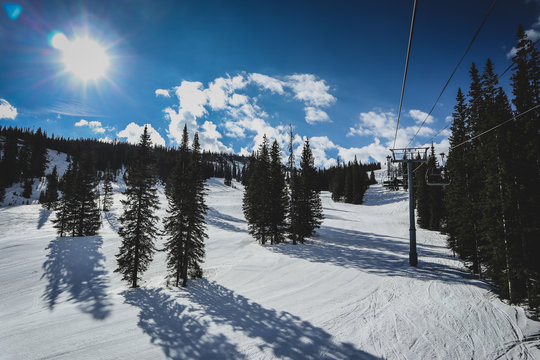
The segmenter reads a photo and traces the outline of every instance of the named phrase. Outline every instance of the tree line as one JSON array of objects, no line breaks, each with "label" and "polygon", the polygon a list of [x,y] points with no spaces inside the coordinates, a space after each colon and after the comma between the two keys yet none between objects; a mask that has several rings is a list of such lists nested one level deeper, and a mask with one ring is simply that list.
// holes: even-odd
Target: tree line
[{"label": "tree line", "polygon": [[[31,129],[14,127],[0,127],[0,148],[2,155],[0,162],[0,201],[4,201],[5,189],[19,182],[23,188],[22,196],[29,199],[32,194],[32,186],[36,178],[42,178],[47,168],[47,149],[67,154],[70,159],[79,159],[91,153],[93,168],[103,174],[107,171],[116,174],[120,172],[125,164],[129,164],[137,155],[137,146],[120,141],[104,142],[94,139],[72,139],[60,137],[49,136],[39,128],[35,131]],[[248,161],[248,157],[229,153],[201,151],[201,166],[205,178],[216,177],[225,177],[228,168],[232,177],[240,181]],[[158,178],[164,182],[168,179],[176,161],[178,149],[155,146],[153,150],[156,170]]]},{"label": "tree line", "polygon": [[471,82],[466,95],[460,88],[457,93],[450,139],[450,148],[446,168],[451,181],[445,188],[426,186],[424,179],[425,172],[438,166],[434,155],[427,164],[419,167],[416,172],[418,222],[421,227],[448,232],[448,246],[461,257],[472,272],[491,281],[510,302],[516,304],[526,304],[536,316],[540,315],[540,194],[540,108],[536,108],[540,103],[540,54],[520,25],[517,36],[518,42],[513,59],[513,73],[511,77],[512,98],[511,103],[506,94],[499,85],[492,61],[488,59],[481,73],[474,62],[469,71]]}]

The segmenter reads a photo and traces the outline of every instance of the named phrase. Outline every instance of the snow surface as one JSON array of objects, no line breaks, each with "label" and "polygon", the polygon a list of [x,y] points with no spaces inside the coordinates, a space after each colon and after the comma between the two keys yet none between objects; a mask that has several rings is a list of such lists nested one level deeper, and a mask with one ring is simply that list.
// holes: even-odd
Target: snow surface
[{"label": "snow surface", "polygon": [[[209,239],[206,244],[205,279],[190,282],[187,289],[168,288],[165,279],[165,252],[157,252],[148,271],[144,274],[141,289],[129,289],[115,270],[120,239],[117,235],[122,183],[115,184],[114,206],[111,212],[104,215],[104,224],[98,236],[82,238],[58,238],[51,222],[54,214],[35,205],[0,207],[0,359],[274,359],[487,359],[506,358],[525,359],[540,358],[538,335],[540,324],[527,319],[521,308],[506,305],[494,295],[490,286],[465,273],[461,264],[445,246],[445,237],[435,232],[418,230],[419,267],[408,266],[408,194],[401,192],[387,192],[377,184],[367,191],[364,205],[333,203],[328,192],[322,194],[325,220],[317,235],[305,245],[260,246],[249,236],[241,208],[242,186],[234,182],[235,188],[223,186],[223,179],[210,179],[208,202],[210,209],[207,218]],[[166,201],[161,188],[161,217],[165,215]],[[161,250],[164,240],[160,239],[156,245]]]}]

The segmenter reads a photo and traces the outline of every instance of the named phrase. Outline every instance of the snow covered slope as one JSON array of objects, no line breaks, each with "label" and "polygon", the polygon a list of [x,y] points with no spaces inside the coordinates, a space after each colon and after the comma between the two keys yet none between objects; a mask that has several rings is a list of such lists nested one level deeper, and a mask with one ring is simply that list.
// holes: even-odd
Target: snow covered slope
[{"label": "snow covered slope", "polygon": [[[120,240],[117,234],[121,195],[116,193],[113,211],[106,216],[99,236],[83,238],[57,238],[50,221],[55,215],[35,205],[0,208],[0,359],[159,359],[164,358],[187,359],[377,359],[453,359],[538,358],[538,341],[529,336],[540,331],[539,324],[526,319],[522,309],[506,305],[493,295],[488,285],[469,276],[446,248],[444,235],[418,229],[419,268],[408,267],[408,213],[407,194],[400,192],[387,193],[378,184],[367,191],[364,205],[358,206],[333,202],[327,192],[322,195],[326,220],[314,239],[305,245],[260,246],[249,236],[241,208],[242,190],[239,184],[234,188],[224,186],[222,180],[210,179],[209,184],[208,240],[204,279],[192,282],[187,289],[170,289],[165,284],[165,252],[157,252],[140,289],[128,289],[114,270]],[[166,199],[160,190],[162,205],[161,216],[165,215]]]}]

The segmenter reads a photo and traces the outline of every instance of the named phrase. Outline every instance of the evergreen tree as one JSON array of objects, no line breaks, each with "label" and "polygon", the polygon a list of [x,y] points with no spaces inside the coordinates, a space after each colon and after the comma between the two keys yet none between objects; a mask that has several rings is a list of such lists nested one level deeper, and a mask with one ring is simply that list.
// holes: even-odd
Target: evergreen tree
[{"label": "evergreen tree", "polygon": [[43,203],[45,208],[49,210],[54,207],[54,203],[58,200],[58,177],[57,170],[56,166],[54,166],[51,174],[47,176],[48,181],[46,190],[44,194],[44,201]]},{"label": "evergreen tree", "polygon": [[316,189],[316,171],[314,165],[314,159],[310,147],[309,142],[306,138],[303,149],[301,158],[299,174],[293,178],[293,182],[294,194],[291,194],[290,219],[290,227],[289,231],[292,237],[293,243],[297,242],[304,243],[306,238],[310,237],[314,232],[316,228],[319,228],[323,218],[322,211],[322,206],[319,193]]},{"label": "evergreen tree", "polygon": [[96,192],[97,180],[94,162],[91,154],[84,154],[78,167],[78,172],[77,176],[75,197],[77,205],[76,215],[76,229],[74,229],[76,236],[92,236],[96,234],[101,225],[99,209],[97,202],[98,196]]},{"label": "evergreen tree", "polygon": [[284,167],[282,166],[281,151],[278,142],[274,139],[270,154],[271,161],[269,175],[269,190],[271,194],[268,205],[269,206],[270,222],[271,244],[277,244],[282,242],[285,237],[287,208],[288,204],[288,198]]},{"label": "evergreen tree", "polygon": [[[471,210],[469,204],[470,193],[469,184],[469,177],[467,165],[467,157],[471,154],[470,144],[465,142],[470,138],[467,129],[467,123],[468,111],[465,97],[460,89],[458,89],[457,98],[457,103],[454,108],[453,117],[453,122],[451,128],[451,135],[449,138],[450,149],[446,166],[449,177],[452,180],[446,188],[447,228],[449,247],[462,258],[472,262],[475,250],[474,241],[475,234],[473,225],[471,221]],[[458,147],[453,150],[453,146],[463,144]]]},{"label": "evergreen tree", "polygon": [[23,190],[22,197],[26,198],[27,199],[31,198],[31,197],[33,190],[33,180],[32,180],[29,178],[28,178],[24,180]]},{"label": "evergreen tree", "polygon": [[48,162],[47,155],[47,150],[45,144],[45,137],[40,128],[38,129],[31,140],[31,144],[30,171],[32,177],[43,177]]},{"label": "evergreen tree", "polygon": [[524,113],[540,103],[540,55],[534,44],[527,36],[521,24],[518,29],[517,38],[516,54],[513,58],[515,73],[511,76],[513,99],[512,101],[515,107],[515,114],[520,116],[519,122],[514,125],[512,140],[514,147],[512,152],[513,158],[511,170],[514,176],[514,192],[516,202],[515,206],[519,209],[517,213],[517,225],[521,230],[517,236],[516,242],[520,251],[514,255],[522,260],[519,273],[519,283],[515,291],[521,298],[525,292],[530,307],[536,315],[540,317],[540,265],[537,259],[540,255],[540,225],[538,221],[538,215],[540,211],[540,193],[537,188],[540,181],[540,141],[538,135],[540,131],[540,111],[537,109]]},{"label": "evergreen tree", "polygon": [[167,265],[170,277],[174,279],[174,284],[178,287],[179,283],[183,276],[183,268],[187,228],[188,196],[190,188],[189,170],[191,167],[192,158],[188,146],[188,135],[187,126],[184,126],[182,141],[178,153],[176,163],[166,185],[165,191],[168,201],[168,215],[164,221],[165,232],[168,236],[168,240],[165,244],[165,250],[167,253]]},{"label": "evergreen tree", "polygon": [[224,167],[224,185],[229,186],[233,185],[232,184],[232,175],[231,168],[229,164],[226,164]]},{"label": "evergreen tree", "polygon": [[270,219],[271,217],[269,204],[271,200],[271,195],[268,183],[270,176],[270,159],[267,136],[265,135],[257,153],[250,162],[249,172],[243,200],[243,211],[247,221],[250,234],[264,245],[268,239],[270,228]]},{"label": "evergreen tree", "polygon": [[191,164],[188,175],[190,182],[190,191],[188,199],[187,224],[183,264],[183,271],[182,276],[183,280],[182,287],[187,286],[188,276],[194,278],[200,278],[203,274],[201,266],[205,255],[205,249],[204,240],[207,239],[205,218],[208,208],[205,202],[206,190],[202,168],[201,152],[198,133],[195,133],[193,144]]},{"label": "evergreen tree", "polygon": [[78,167],[76,162],[70,162],[60,184],[60,188],[62,196],[57,202],[54,209],[56,210],[56,218],[52,221],[60,237],[63,237],[74,229],[75,219],[76,218],[75,214],[77,206],[76,197],[76,186]]},{"label": "evergreen tree", "polygon": [[113,204],[113,200],[112,195],[113,195],[112,182],[112,175],[110,169],[107,169],[104,175],[103,184],[103,208],[102,208],[104,212],[108,212],[111,208]]},{"label": "evergreen tree", "polygon": [[376,182],[374,171],[372,170],[370,174],[369,183],[369,185],[377,184],[377,180]]},{"label": "evergreen tree", "polygon": [[18,180],[20,172],[19,167],[19,163],[17,159],[18,155],[18,143],[16,134],[13,132],[7,132],[5,136],[5,140],[3,156],[2,162],[0,164],[0,182],[6,187],[12,186],[13,182]]},{"label": "evergreen tree", "polygon": [[121,201],[124,207],[124,212],[120,219],[121,226],[118,234],[122,237],[122,244],[116,256],[118,267],[115,271],[121,273],[124,280],[128,281],[134,289],[137,285],[140,274],[146,271],[155,251],[154,239],[157,234],[156,224],[158,217],[153,213],[158,209],[157,178],[152,151],[152,145],[146,125],[139,143],[137,160],[133,161],[127,172],[126,179],[126,189],[124,193],[126,199]]}]

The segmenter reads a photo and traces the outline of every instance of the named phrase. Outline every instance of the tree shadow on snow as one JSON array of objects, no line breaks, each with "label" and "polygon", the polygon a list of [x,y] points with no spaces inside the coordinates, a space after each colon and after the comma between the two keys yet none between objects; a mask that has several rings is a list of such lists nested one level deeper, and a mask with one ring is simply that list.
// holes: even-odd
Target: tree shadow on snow
[{"label": "tree shadow on snow", "polygon": [[39,214],[38,224],[37,229],[41,229],[45,224],[48,220],[52,212],[52,210],[42,209],[40,209]]},{"label": "tree shadow on snow", "polygon": [[44,271],[42,278],[46,278],[48,282],[43,297],[46,301],[49,309],[53,310],[57,303],[59,296],[63,293],[69,293],[68,300],[78,304],[82,312],[90,314],[96,319],[102,320],[109,316],[111,304],[107,298],[108,274],[104,266],[105,258],[101,251],[102,239],[99,235],[92,237],[59,237],[51,241],[47,247],[48,252],[47,258],[42,267]]},{"label": "tree shadow on snow", "polygon": [[106,211],[108,212],[103,212],[103,215],[105,219],[109,224],[112,230],[113,230],[116,232],[120,231],[119,230],[119,224],[117,216],[112,212],[110,211]]},{"label": "tree shadow on snow", "polygon": [[223,230],[235,232],[248,232],[248,230],[239,227],[231,223],[231,222],[239,224],[247,223],[245,220],[230,216],[222,213],[213,208],[209,208],[205,219],[207,224],[210,225],[215,226]]},{"label": "tree shadow on snow", "polygon": [[267,349],[272,352],[273,357],[283,359],[377,359],[376,357],[356,348],[351,344],[347,343],[334,342],[331,335],[322,329],[287,312],[278,312],[272,309],[265,309],[260,305],[216,283],[203,279],[195,281],[185,294],[192,302],[201,306],[204,313],[210,315],[214,323],[229,325],[236,331],[240,331],[251,338],[260,340],[259,348],[263,350]]},{"label": "tree shadow on snow", "polygon": [[[268,248],[272,251],[318,263],[327,263],[348,268],[356,268],[368,273],[391,276],[407,277],[422,280],[440,280],[448,282],[463,283],[472,277],[461,269],[444,264],[428,260],[428,258],[443,259],[448,259],[453,257],[435,250],[441,246],[426,244],[417,244],[418,259],[418,267],[411,267],[408,262],[409,246],[409,239],[403,239],[376,234],[324,226],[317,231],[317,237],[305,245],[282,244]],[[480,281],[474,281],[474,285],[488,289],[489,285]]]},{"label": "tree shadow on snow", "polygon": [[237,351],[236,345],[229,343],[224,334],[214,335],[208,333],[209,321],[195,317],[186,306],[178,304],[175,299],[160,289],[151,289],[139,288],[125,291],[123,295],[127,304],[140,308],[138,326],[151,337],[151,342],[160,346],[167,357],[174,359],[241,359],[246,357]]}]

